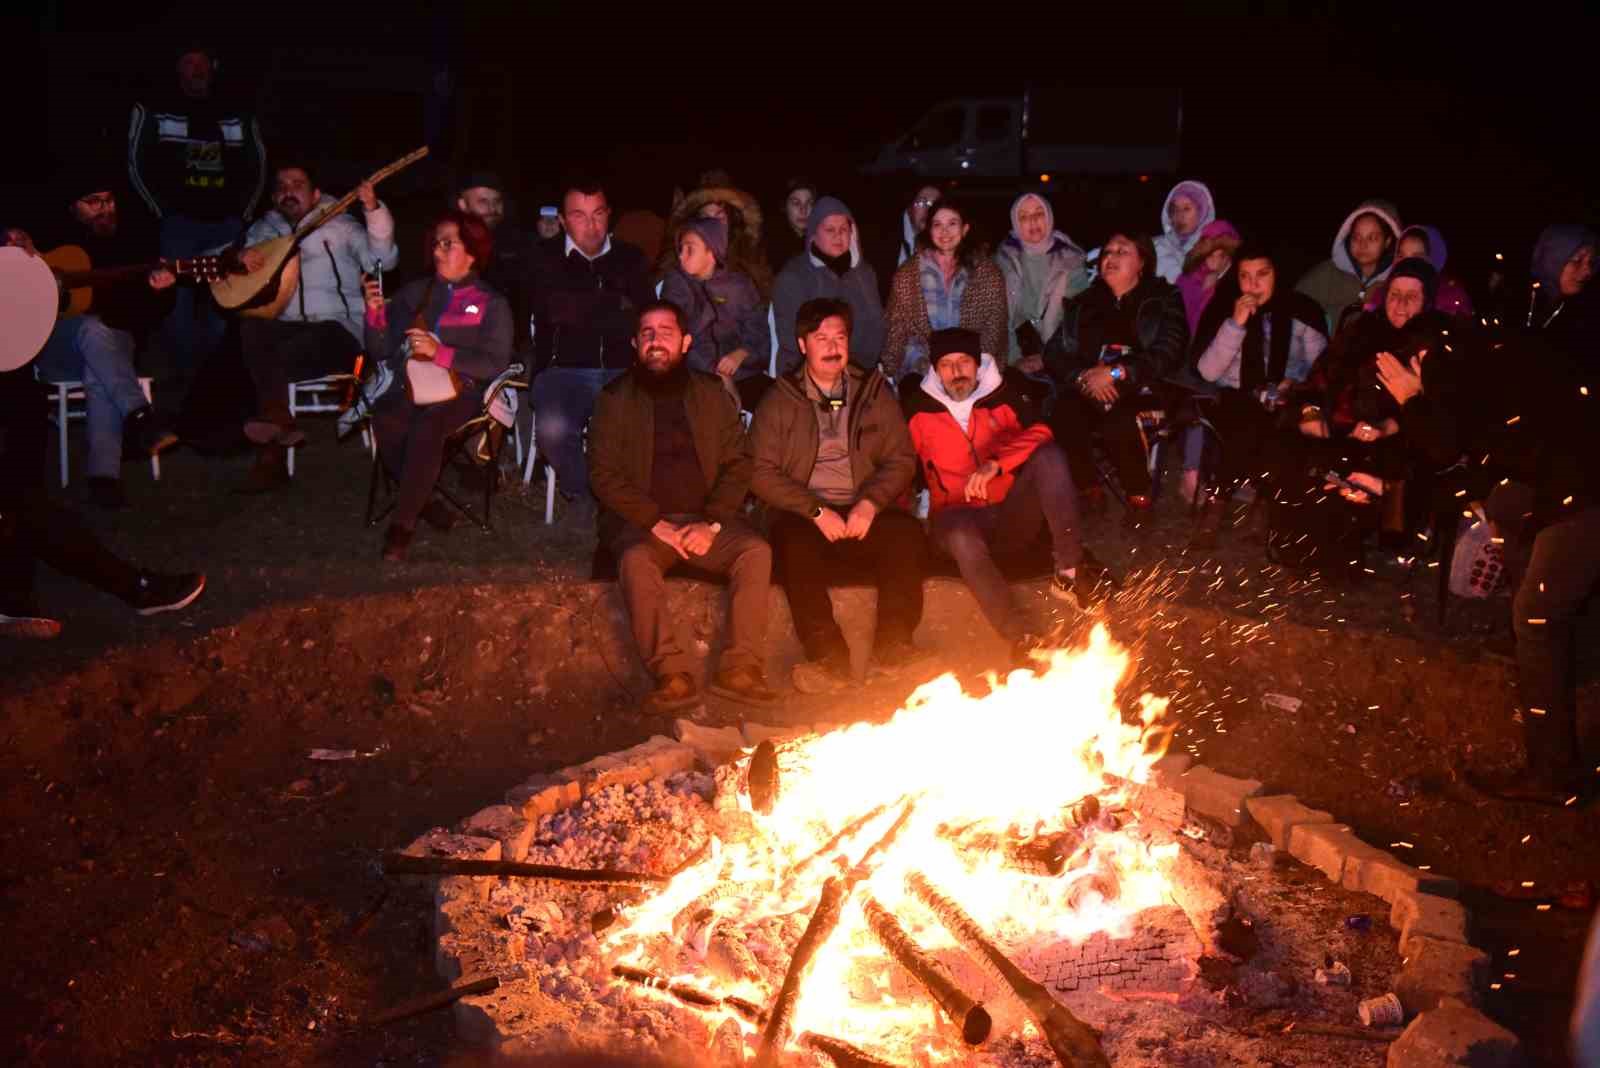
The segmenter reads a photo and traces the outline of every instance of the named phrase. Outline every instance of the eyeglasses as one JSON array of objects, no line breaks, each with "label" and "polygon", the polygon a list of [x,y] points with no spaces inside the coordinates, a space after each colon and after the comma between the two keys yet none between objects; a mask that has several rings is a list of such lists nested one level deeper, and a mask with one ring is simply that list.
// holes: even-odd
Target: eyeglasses
[{"label": "eyeglasses", "polygon": [[432,246],[434,250],[443,250],[447,252],[458,247],[462,247],[462,242],[455,238],[446,237],[435,240]]},{"label": "eyeglasses", "polygon": [[115,206],[115,197],[110,194],[97,194],[80,198],[77,202],[89,208],[98,209],[110,208]]},{"label": "eyeglasses", "polygon": [[919,208],[931,208],[937,201],[933,199],[928,199],[924,198],[913,201],[912,206]]}]

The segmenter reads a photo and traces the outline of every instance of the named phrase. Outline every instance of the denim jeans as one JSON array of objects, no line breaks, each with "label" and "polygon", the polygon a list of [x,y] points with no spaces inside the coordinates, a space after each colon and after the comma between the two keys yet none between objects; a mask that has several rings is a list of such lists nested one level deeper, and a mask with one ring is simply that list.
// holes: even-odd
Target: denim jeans
[{"label": "denim jeans", "polygon": [[[227,325],[214,302],[194,284],[179,284],[175,289],[175,304],[163,328],[163,334],[172,348],[180,371],[193,372],[220,344]],[[160,255],[165,259],[188,258],[210,252],[234,242],[243,231],[243,222],[238,218],[209,221],[174,215],[161,220],[159,240]]]},{"label": "denim jeans", "polygon": [[53,382],[81,380],[84,384],[89,448],[88,469],[89,477],[118,478],[121,470],[123,423],[130,413],[147,405],[134,365],[135,341],[131,334],[107,326],[95,315],[85,315],[58,321],[35,365],[41,381]]},{"label": "denim jeans", "polygon": [[931,518],[931,536],[935,545],[955,561],[986,617],[1004,638],[1015,641],[1026,629],[1007,582],[992,556],[1022,550],[1036,536],[1042,523],[1049,527],[1054,565],[1058,571],[1076,568],[1083,556],[1076,490],[1064,453],[1056,444],[1043,443],[1016,472],[1016,479],[1004,498],[997,504],[979,507],[942,509]]},{"label": "denim jeans", "polygon": [[591,497],[583,446],[583,432],[593,412],[600,389],[625,372],[620,369],[572,368],[554,366],[542,371],[532,384],[536,447],[554,467],[558,487],[569,499],[586,500]]}]

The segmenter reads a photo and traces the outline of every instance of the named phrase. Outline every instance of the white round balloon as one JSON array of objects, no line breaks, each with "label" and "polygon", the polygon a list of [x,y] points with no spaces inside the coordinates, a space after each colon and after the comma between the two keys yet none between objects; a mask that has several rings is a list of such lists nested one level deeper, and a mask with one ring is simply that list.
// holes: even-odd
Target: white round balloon
[{"label": "white round balloon", "polygon": [[30,362],[44,347],[57,319],[58,291],[54,275],[43,260],[15,247],[2,247],[0,251],[0,371],[14,370]]}]

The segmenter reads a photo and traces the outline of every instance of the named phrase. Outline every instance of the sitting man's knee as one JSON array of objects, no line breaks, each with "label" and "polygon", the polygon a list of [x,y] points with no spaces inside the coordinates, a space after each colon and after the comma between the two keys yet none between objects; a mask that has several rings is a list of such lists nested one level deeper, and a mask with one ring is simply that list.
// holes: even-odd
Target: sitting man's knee
[{"label": "sitting man's knee", "polygon": [[977,524],[969,522],[956,522],[946,526],[939,532],[939,539],[949,554],[958,560],[988,554],[990,550],[984,533]]},{"label": "sitting man's knee", "polygon": [[109,326],[97,318],[88,318],[80,329],[78,344],[81,351],[131,356],[134,348],[132,335]]}]

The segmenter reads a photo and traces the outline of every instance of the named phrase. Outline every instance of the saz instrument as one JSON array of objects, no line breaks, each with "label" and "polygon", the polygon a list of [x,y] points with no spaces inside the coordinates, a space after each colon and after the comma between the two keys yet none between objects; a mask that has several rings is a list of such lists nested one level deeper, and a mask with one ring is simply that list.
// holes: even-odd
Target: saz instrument
[{"label": "saz instrument", "polygon": [[165,269],[180,277],[195,278],[209,283],[224,277],[225,269],[219,256],[208,256],[175,260],[160,260],[150,263],[109,268],[95,268],[88,253],[78,245],[63,245],[42,254],[43,262],[54,271],[65,291],[59,314],[59,318],[70,318],[84,314],[92,308],[93,286],[142,278],[157,269]]},{"label": "saz instrument", "polygon": [[[268,304],[258,309],[251,309],[252,314],[263,315],[267,307],[274,305],[280,310],[287,302],[294,289],[280,274],[306,238],[319,228],[345,212],[358,197],[353,190],[291,234],[272,238],[249,248],[262,256],[263,264],[258,270],[229,273],[211,283],[211,290],[216,303],[225,310],[241,309],[267,296],[273,284],[277,282],[277,292],[268,297]],[[365,183],[374,185],[428,155],[429,148],[423,147],[393,162],[368,178]]]}]

